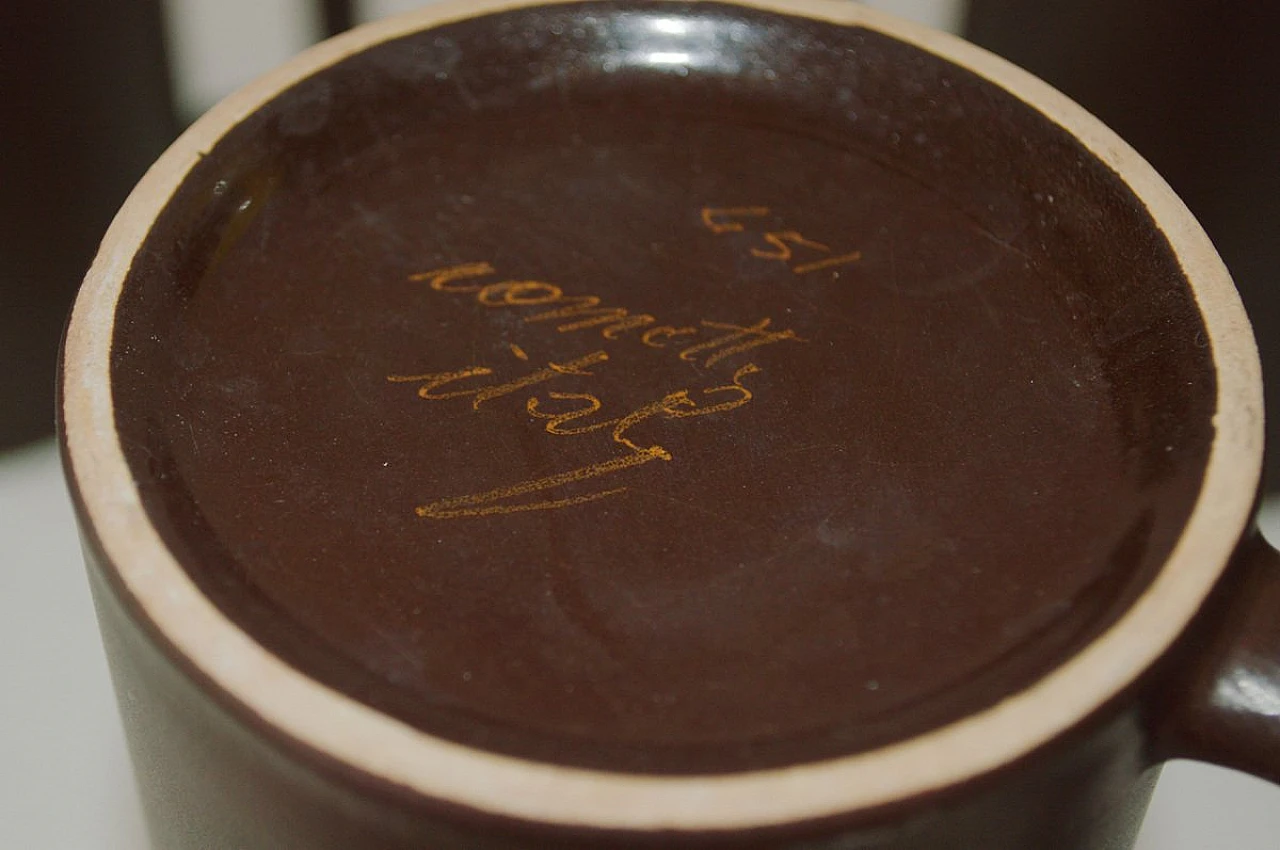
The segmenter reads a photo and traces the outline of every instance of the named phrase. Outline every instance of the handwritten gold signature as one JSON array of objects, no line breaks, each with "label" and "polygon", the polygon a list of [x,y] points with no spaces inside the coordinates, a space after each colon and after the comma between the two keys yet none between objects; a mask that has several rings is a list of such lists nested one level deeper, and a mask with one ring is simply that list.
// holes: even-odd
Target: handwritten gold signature
[{"label": "handwritten gold signature", "polygon": [[[557,410],[535,395],[526,399],[525,408],[530,417],[543,420],[546,433],[561,437],[572,437],[609,429],[614,443],[622,447],[612,458],[553,475],[524,481],[478,493],[441,499],[414,508],[419,517],[445,519],[556,509],[618,495],[626,491],[626,487],[613,487],[573,496],[517,502],[522,497],[559,490],[584,481],[610,476],[656,460],[672,461],[672,453],[657,443],[645,445],[635,442],[628,433],[637,425],[649,419],[684,419],[726,413],[750,402],[754,395],[741,381],[760,369],[752,362],[739,366],[729,383],[700,390],[701,401],[697,401],[689,389],[675,390],[622,416],[581,424],[604,406],[600,398],[590,393],[549,392],[547,396],[553,403],[569,402],[570,406]],[[487,367],[421,375],[391,375],[386,379],[394,383],[419,383],[418,396],[426,400],[438,400],[471,396],[473,409],[478,409],[483,402],[559,375],[592,375],[585,367],[608,361],[608,355],[600,350],[564,364],[548,363],[546,367],[506,383],[445,390],[440,388],[478,376],[493,374]]]},{"label": "handwritten gold signature", "polygon": [[[469,365],[445,371],[388,375],[385,380],[394,384],[416,384],[419,398],[433,402],[469,399],[473,412],[498,399],[532,390],[523,405],[525,413],[552,437],[571,438],[607,431],[615,448],[611,457],[562,472],[474,493],[438,499],[414,508],[422,518],[451,519],[559,509],[621,495],[627,486],[613,486],[618,475],[654,461],[672,462],[673,454],[660,444],[634,439],[631,431],[642,422],[679,420],[723,415],[750,403],[754,396],[743,380],[762,370],[753,362],[739,362],[728,380],[697,390],[681,387],[620,416],[601,417],[604,402],[594,393],[545,390],[545,385],[571,378],[589,378],[611,358],[603,348],[563,362],[550,361],[508,378],[498,378],[490,365]],[[766,345],[807,342],[790,329],[776,329],[768,316],[748,325],[702,319],[695,325],[662,324],[652,315],[606,304],[595,294],[570,294],[553,282],[525,279],[490,279],[498,274],[489,262],[468,262],[412,274],[408,279],[438,293],[469,296],[486,308],[523,310],[522,323],[552,325],[559,335],[597,329],[602,338],[612,342],[629,333],[645,347],[671,351],[679,360],[710,369]],[[861,257],[857,251],[794,263],[796,250],[813,254],[834,254],[829,247],[790,229],[758,232],[763,246],[751,247],[753,257],[785,263],[797,275],[853,263]],[[700,220],[715,234],[744,232],[744,222],[770,215],[767,207],[703,207]],[[508,348],[519,361],[529,362],[529,354],[512,342]],[[597,488],[574,494],[570,488],[590,480]]]}]

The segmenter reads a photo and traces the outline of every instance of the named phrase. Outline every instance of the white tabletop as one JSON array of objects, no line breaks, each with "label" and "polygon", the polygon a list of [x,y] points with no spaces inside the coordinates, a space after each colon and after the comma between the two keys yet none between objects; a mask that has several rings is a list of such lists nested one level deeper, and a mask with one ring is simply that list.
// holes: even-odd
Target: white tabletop
[{"label": "white tabletop", "polygon": [[[145,846],[145,833],[82,566],[72,515],[53,445],[48,442],[0,456],[0,676],[0,848],[7,850],[137,850]],[[1280,789],[1233,772],[1197,764],[1176,763],[1166,768],[1138,846],[1140,850],[1273,850],[1280,845]]]}]

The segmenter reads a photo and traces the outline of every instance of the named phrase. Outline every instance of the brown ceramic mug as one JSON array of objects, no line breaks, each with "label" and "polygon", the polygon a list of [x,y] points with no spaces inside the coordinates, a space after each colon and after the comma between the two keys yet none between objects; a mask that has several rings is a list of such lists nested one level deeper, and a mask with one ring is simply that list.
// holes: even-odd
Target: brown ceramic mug
[{"label": "brown ceramic mug", "polygon": [[1130,846],[1161,761],[1185,755],[1280,779],[1277,562],[1250,522],[1261,463],[1261,384],[1251,332],[1227,273],[1201,230],[1159,177],[1111,132],[1043,84],[968,44],[835,1],[527,3],[445,3],[329,41],[221,104],[180,139],[141,182],[108,233],[71,317],[62,370],[62,434],[101,623],[154,841],[161,848],[776,846],[874,848],[1121,848]]}]

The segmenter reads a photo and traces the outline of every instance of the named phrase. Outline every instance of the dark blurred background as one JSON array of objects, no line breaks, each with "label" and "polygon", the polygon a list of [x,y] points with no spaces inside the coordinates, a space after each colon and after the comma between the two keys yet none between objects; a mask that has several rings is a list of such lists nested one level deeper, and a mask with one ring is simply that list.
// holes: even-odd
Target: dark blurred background
[{"label": "dark blurred background", "polygon": [[[52,432],[54,364],[58,339],[72,296],[115,209],[141,174],[183,126],[222,94],[323,35],[418,4],[410,0],[307,0],[225,3],[220,0],[15,0],[0,10],[0,449],[36,440]],[[1280,380],[1280,289],[1272,284],[1280,253],[1280,4],[1255,0],[884,0],[875,5],[957,32],[1041,76],[1098,115],[1153,163],[1199,217],[1232,271],[1255,326],[1267,376]],[[1280,445],[1280,417],[1274,391],[1269,398],[1269,444]],[[1267,486],[1280,487],[1279,450],[1269,455]],[[282,33],[265,50],[261,38],[268,32]]]},{"label": "dark blurred background", "polygon": [[159,5],[148,2],[80,2],[76,0],[0,3],[0,447],[21,443],[46,435],[52,428],[53,363],[65,313],[107,223],[135,180],[175,134],[177,124],[171,103]]}]

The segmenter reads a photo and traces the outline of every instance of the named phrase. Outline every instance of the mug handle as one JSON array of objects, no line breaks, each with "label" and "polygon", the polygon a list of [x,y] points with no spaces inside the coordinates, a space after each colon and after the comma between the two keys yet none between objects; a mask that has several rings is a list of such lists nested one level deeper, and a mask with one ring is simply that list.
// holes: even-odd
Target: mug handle
[{"label": "mug handle", "polygon": [[1280,785],[1280,554],[1255,529],[1240,545],[1231,565],[1170,660],[1173,667],[1167,689],[1157,695],[1156,713],[1164,718],[1157,726],[1157,756],[1161,761],[1172,758],[1190,758],[1246,772]]}]

